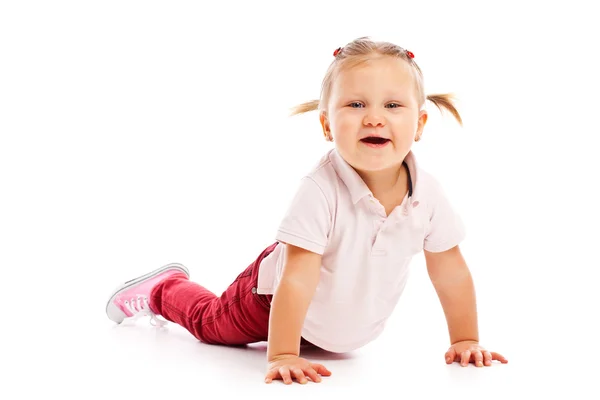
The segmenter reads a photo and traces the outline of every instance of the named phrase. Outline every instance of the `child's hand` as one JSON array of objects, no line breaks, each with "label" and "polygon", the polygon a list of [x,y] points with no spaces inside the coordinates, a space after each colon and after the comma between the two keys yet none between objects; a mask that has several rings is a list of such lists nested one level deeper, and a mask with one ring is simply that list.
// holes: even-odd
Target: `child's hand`
[{"label": "child's hand", "polygon": [[330,376],[331,372],[326,369],[323,365],[315,363],[311,363],[305,359],[292,355],[284,355],[274,358],[269,362],[265,379],[265,383],[271,383],[273,379],[282,379],[285,384],[291,384],[293,376],[299,383],[303,384],[307,383],[306,375],[314,382],[317,383],[321,381],[319,374],[325,376]]},{"label": "child's hand", "polygon": [[478,342],[469,340],[458,342],[451,346],[445,355],[447,364],[451,364],[455,361],[460,362],[461,366],[466,367],[471,361],[478,367],[487,366],[491,366],[493,360],[497,360],[503,363],[509,362],[501,355],[497,353],[488,351],[479,345]]}]

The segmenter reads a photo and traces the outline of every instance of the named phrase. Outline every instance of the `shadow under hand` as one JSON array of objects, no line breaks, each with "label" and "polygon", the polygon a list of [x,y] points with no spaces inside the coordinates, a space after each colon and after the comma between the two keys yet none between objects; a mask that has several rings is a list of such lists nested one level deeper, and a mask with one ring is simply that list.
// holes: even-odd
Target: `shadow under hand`
[{"label": "shadow under hand", "polygon": [[342,360],[353,359],[354,355],[351,353],[336,353],[330,352],[319,347],[311,344],[302,345],[300,349],[300,353],[301,357],[313,358],[325,360]]},{"label": "shadow under hand", "polygon": [[[307,358],[314,358],[324,360],[343,360],[352,359],[356,357],[351,353],[336,353],[330,352],[312,344],[302,344],[300,347],[300,357]],[[238,347],[252,351],[257,351],[264,354],[266,356],[268,346],[266,342],[262,342],[256,343]]]}]

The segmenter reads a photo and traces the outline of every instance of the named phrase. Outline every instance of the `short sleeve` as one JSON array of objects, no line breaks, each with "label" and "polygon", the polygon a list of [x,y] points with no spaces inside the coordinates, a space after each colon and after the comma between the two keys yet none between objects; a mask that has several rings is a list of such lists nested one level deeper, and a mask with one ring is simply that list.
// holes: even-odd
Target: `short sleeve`
[{"label": "short sleeve", "polygon": [[278,229],[276,236],[276,240],[302,248],[321,255],[323,254],[327,245],[331,222],[331,214],[327,199],[325,195],[317,183],[311,177],[304,177],[301,182],[297,191]]},{"label": "short sleeve", "polygon": [[431,195],[430,221],[428,230],[425,236],[424,245],[425,250],[431,252],[442,252],[450,249],[461,243],[467,234],[462,219],[454,208],[440,184],[435,180],[433,180]]}]

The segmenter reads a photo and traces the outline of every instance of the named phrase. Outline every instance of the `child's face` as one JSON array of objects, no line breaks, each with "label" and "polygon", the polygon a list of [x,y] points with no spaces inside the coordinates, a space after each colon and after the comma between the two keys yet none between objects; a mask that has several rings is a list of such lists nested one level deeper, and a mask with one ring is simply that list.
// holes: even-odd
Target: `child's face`
[{"label": "child's face", "polygon": [[[382,57],[370,61],[366,64],[350,69],[341,71],[333,85],[326,114],[321,114],[321,122],[326,135],[328,130],[341,156],[352,166],[359,171],[377,171],[401,165],[416,136],[420,136],[428,116],[425,111],[419,111],[416,84],[408,64],[403,60],[391,57]],[[363,140],[373,135],[388,139],[384,144],[371,143],[372,139]]]}]

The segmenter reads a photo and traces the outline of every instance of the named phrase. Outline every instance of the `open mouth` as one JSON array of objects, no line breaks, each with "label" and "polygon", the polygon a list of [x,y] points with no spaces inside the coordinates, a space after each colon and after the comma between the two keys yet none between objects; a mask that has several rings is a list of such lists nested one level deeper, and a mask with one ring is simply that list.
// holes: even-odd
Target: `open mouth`
[{"label": "open mouth", "polygon": [[382,138],[383,137],[378,137],[370,136],[372,137],[368,137],[361,139],[361,142],[368,144],[375,145],[383,145],[390,141],[390,139]]}]

